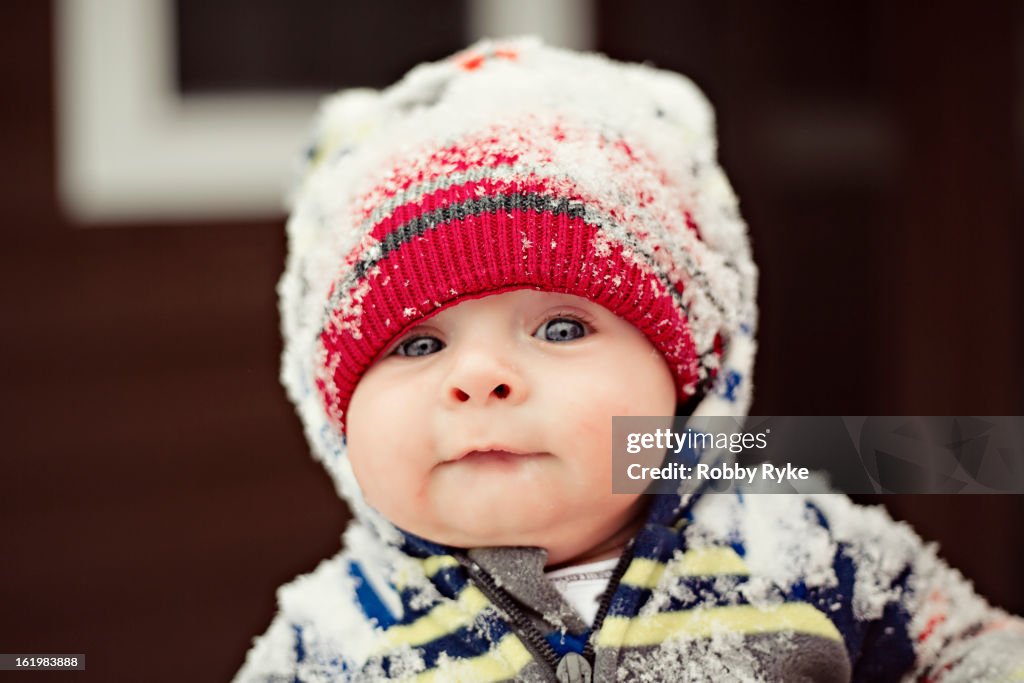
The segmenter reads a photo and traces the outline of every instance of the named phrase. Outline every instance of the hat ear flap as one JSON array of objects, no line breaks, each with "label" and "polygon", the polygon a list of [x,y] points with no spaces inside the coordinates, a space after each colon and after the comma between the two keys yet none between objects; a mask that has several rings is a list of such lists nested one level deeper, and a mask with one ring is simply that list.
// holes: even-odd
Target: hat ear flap
[{"label": "hat ear flap", "polygon": [[287,197],[288,210],[293,208],[297,197],[309,177],[320,167],[332,163],[354,151],[379,128],[384,118],[380,92],[369,88],[354,88],[340,91],[324,99],[315,118],[311,134],[300,158]]}]

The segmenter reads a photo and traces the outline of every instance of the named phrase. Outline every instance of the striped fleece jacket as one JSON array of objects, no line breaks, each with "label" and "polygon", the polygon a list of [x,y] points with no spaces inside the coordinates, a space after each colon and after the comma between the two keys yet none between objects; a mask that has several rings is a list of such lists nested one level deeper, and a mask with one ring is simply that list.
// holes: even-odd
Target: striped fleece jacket
[{"label": "striped fleece jacket", "polygon": [[[626,549],[604,595],[592,644],[594,681],[1024,681],[1024,629],[1021,621],[987,605],[960,574],[946,566],[905,524],[894,522],[879,508],[858,507],[841,494],[698,494],[652,496],[646,524]],[[346,550],[279,591],[280,612],[252,650],[235,681],[532,681],[587,680],[555,676],[559,661],[584,651],[591,630],[544,577],[545,550],[537,548],[478,548],[462,552],[401,532],[389,543],[357,522],[346,532]]]}]

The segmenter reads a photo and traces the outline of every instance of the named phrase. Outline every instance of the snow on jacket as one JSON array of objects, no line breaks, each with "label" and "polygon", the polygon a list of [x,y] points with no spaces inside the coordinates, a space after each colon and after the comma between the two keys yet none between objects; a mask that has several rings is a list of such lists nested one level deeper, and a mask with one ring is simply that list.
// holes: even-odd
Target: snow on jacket
[{"label": "snow on jacket", "polygon": [[[698,494],[653,496],[646,525],[632,541],[605,593],[606,613],[593,641],[594,681],[784,680],[789,681],[1024,681],[1024,624],[985,603],[958,572],[947,567],[905,524],[895,522],[880,508],[858,507],[841,494]],[[569,653],[582,652],[591,630],[543,576],[545,551],[538,548],[451,549],[402,532],[392,545],[358,522],[345,533],[346,550],[278,591],[280,612],[249,654],[235,681],[556,681],[556,664]],[[542,631],[547,649],[517,635],[515,619],[525,617]],[[499,608],[490,592],[496,589],[508,603]]]}]

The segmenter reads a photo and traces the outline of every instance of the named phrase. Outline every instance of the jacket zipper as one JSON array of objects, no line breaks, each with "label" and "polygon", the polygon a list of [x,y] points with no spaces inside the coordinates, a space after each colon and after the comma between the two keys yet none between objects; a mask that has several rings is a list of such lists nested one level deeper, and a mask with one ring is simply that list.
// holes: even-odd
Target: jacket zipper
[{"label": "jacket zipper", "polygon": [[[533,625],[529,617],[517,606],[515,598],[502,588],[475,562],[462,553],[455,553],[455,557],[486,597],[508,615],[512,622],[512,629],[534,656],[538,660],[547,664],[552,674],[555,674],[560,658],[541,632]],[[619,560],[599,603],[599,607],[582,654],[592,669],[595,663],[594,638],[600,630],[620,581],[632,559],[634,542],[630,541]]]},{"label": "jacket zipper", "polygon": [[476,563],[461,553],[456,553],[455,557],[467,572],[471,579],[491,602],[508,615],[512,623],[512,629],[537,660],[544,662],[549,666],[552,674],[554,674],[558,660],[557,654],[541,633],[530,622],[529,617],[516,606],[514,598],[496,584],[492,578]]},{"label": "jacket zipper", "polygon": [[593,626],[584,648],[583,655],[593,669],[595,662],[595,652],[594,641],[597,634],[602,627],[613,597],[617,590],[621,580],[633,558],[633,541],[631,540],[625,549],[609,580],[609,584],[601,598]]}]

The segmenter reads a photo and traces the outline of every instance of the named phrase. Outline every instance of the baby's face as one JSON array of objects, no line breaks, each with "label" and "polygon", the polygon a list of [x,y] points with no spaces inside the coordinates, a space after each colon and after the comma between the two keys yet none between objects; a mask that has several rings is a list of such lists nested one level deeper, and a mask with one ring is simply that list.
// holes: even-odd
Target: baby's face
[{"label": "baby's face", "polygon": [[408,330],[362,377],[351,400],[347,418],[349,459],[367,501],[398,527],[436,542],[459,547],[518,545],[547,547],[549,565],[573,558],[612,535],[635,515],[638,495],[611,494],[612,415],[673,415],[676,403],[674,381],[666,362],[639,330],[598,304],[572,295],[521,289],[460,302]]}]

